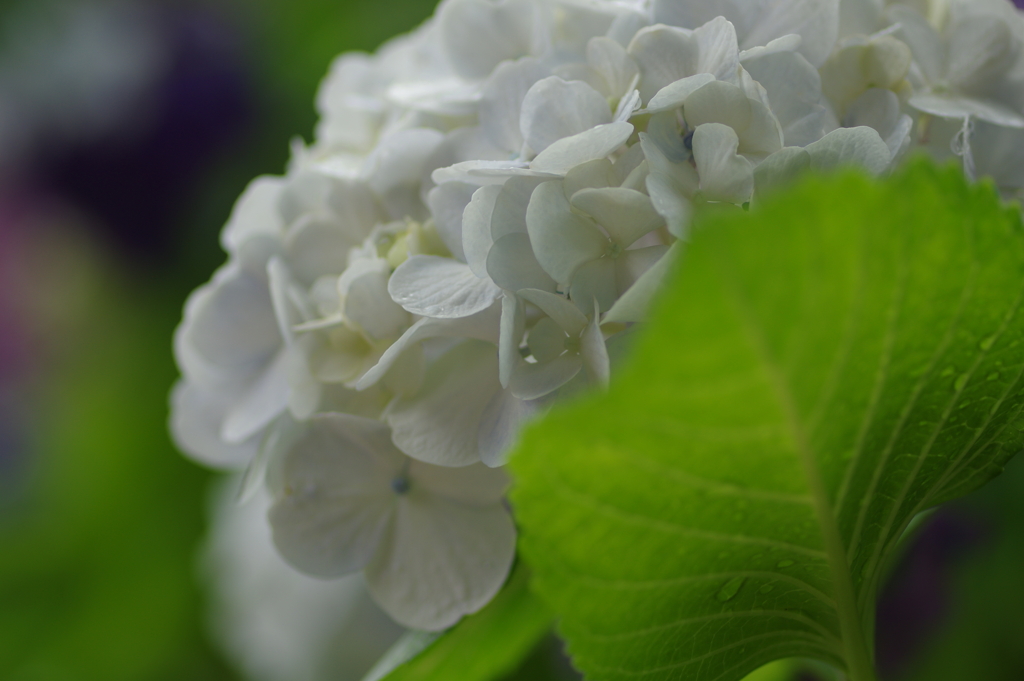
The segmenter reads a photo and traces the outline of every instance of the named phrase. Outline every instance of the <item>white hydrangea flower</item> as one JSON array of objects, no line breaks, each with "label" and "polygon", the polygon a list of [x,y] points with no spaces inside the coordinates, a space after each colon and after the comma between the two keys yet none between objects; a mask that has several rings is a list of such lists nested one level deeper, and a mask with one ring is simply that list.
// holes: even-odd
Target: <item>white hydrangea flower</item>
[{"label": "white hydrangea flower", "polygon": [[268,471],[276,502],[272,517],[276,544],[293,565],[322,576],[365,570],[375,599],[404,625],[438,630],[483,606],[500,587],[514,554],[515,531],[501,498],[500,469],[523,424],[569,394],[608,383],[632,330],[645,320],[650,301],[683,249],[695,203],[753,204],[802,173],[855,165],[877,174],[888,172],[913,147],[962,156],[968,171],[989,173],[1009,192],[1024,186],[1024,125],[1023,19],[1006,0],[652,0],[445,0],[424,26],[368,55],[342,55],[320,89],[317,140],[297,149],[287,177],[258,179],[242,197],[223,235],[229,262],[189,300],[175,344],[184,379],[174,392],[173,428],[181,446],[212,466],[250,466],[249,485]]},{"label": "white hydrangea flower", "polygon": [[315,417],[281,463],[274,483],[279,498],[269,514],[277,547],[285,559],[306,573],[322,577],[335,577],[363,570],[370,593],[390,614],[405,625],[424,630],[439,630],[454,624],[462,615],[478,610],[496,594],[506,578],[514,557],[515,530],[508,510],[501,501],[508,481],[502,471],[479,464],[456,468],[428,465],[405,456],[393,445],[388,427],[376,421],[346,414],[327,414]]}]

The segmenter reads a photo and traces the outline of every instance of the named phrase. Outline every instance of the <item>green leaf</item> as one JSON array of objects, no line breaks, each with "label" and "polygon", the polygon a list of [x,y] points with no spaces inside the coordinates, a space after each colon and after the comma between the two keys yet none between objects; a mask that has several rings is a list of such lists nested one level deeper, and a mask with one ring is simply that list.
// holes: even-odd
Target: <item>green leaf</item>
[{"label": "green leaf", "polygon": [[994,476],[1022,445],[1024,390],[1024,320],[1019,310],[1024,282],[1024,244],[1018,208],[1003,208],[991,187],[966,184],[958,172],[920,163],[882,183],[854,174],[809,179],[751,212],[706,214],[629,364],[607,392],[557,411],[527,431],[511,465],[519,481],[512,497],[522,529],[522,550],[535,575],[535,586],[556,611],[576,665],[594,680],[674,679],[730,681],[778,658],[803,655],[846,668],[852,681],[871,681],[874,604],[879,573],[907,525],[919,511],[972,490]]},{"label": "green leaf", "polygon": [[[489,681],[502,678],[513,672],[552,628],[552,617],[549,610],[528,588],[529,572],[519,562],[499,595],[481,611],[464,619],[420,652],[414,649],[409,650],[415,657],[397,666],[388,675],[383,667],[372,670],[366,680],[383,678],[387,681]],[[397,650],[393,660],[382,660],[382,665],[393,666],[409,655]]]}]

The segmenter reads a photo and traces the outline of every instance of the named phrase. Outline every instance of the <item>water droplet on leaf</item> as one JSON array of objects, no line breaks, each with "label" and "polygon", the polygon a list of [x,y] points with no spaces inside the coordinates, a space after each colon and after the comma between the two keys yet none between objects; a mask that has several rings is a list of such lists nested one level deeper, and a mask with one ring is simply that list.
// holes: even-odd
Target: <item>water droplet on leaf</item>
[{"label": "water droplet on leaf", "polygon": [[762,586],[759,590],[761,594],[766,594],[770,592],[774,589],[774,585],[767,584]]},{"label": "water droplet on leaf", "polygon": [[786,559],[779,561],[776,565],[777,568],[786,568],[794,565],[794,561]]},{"label": "water droplet on leaf", "polygon": [[992,347],[996,340],[996,334],[981,341],[980,346],[981,351],[988,351]]},{"label": "water droplet on leaf", "polygon": [[969,374],[965,373],[959,376],[956,380],[954,384],[954,390],[958,392],[962,390],[966,384],[969,378]]},{"label": "water droplet on leaf", "polygon": [[723,585],[716,595],[716,599],[722,602],[727,602],[736,596],[746,579],[745,577],[734,577]]}]

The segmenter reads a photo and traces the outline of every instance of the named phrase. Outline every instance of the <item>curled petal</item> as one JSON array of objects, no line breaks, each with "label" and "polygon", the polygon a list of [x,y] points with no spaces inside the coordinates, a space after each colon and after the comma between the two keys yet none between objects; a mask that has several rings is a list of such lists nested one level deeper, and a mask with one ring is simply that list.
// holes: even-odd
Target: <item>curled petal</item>
[{"label": "curled petal", "polygon": [[573,167],[591,160],[607,157],[626,142],[633,132],[634,128],[630,123],[620,121],[597,126],[579,134],[558,140],[543,151],[531,162],[530,167],[534,172],[543,172],[563,175]]},{"label": "curled petal", "polygon": [[417,255],[408,259],[395,270],[388,283],[388,291],[394,301],[411,313],[424,316],[449,319],[470,316],[488,308],[501,296],[501,291],[491,280],[478,278],[468,265],[449,258],[434,256]]}]

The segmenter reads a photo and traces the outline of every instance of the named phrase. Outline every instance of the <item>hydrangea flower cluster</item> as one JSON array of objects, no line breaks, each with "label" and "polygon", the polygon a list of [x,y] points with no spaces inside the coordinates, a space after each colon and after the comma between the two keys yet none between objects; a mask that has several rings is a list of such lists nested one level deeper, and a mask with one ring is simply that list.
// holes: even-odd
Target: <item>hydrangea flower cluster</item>
[{"label": "hydrangea flower cluster", "polygon": [[375,600],[400,623],[418,629],[441,630],[486,604],[502,586],[514,557],[516,532],[504,495],[503,462],[522,424],[566,396],[607,382],[625,345],[683,246],[693,206],[700,201],[745,206],[802,172],[853,165],[884,174],[914,146],[961,159],[966,173],[989,175],[1009,195],[1024,185],[1024,16],[1005,0],[444,0],[430,21],[372,54],[343,54],[332,67],[317,99],[321,118],[314,144],[296,147],[286,176],[256,178],[239,200],[221,238],[229,261],[189,298],[174,348],[183,377],[173,393],[172,427],[181,448],[209,466],[247,468],[247,486],[267,484],[276,500],[269,514],[277,549],[297,569],[326,578],[362,571]]}]

